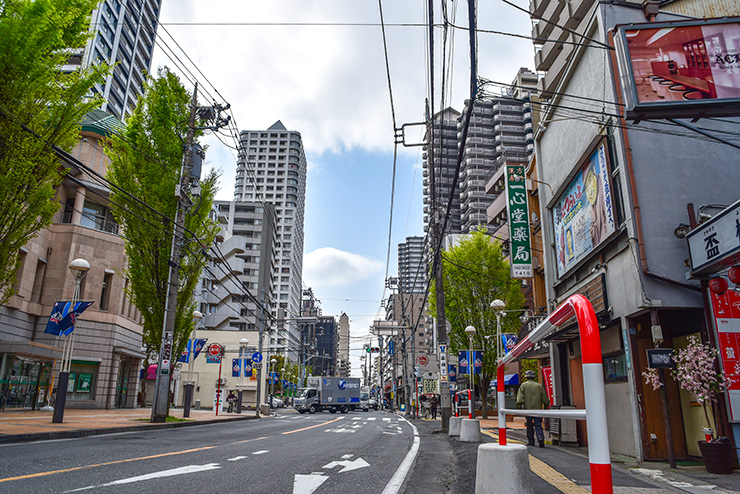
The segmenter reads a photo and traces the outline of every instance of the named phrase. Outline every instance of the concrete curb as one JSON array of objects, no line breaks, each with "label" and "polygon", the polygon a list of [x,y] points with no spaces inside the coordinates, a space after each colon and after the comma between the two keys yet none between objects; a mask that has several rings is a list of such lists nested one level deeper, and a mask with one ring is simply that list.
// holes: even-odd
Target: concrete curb
[{"label": "concrete curb", "polygon": [[80,429],[61,431],[19,434],[0,435],[0,444],[8,444],[62,439],[77,438],[115,433],[138,431],[145,431],[157,429],[165,429],[230,422],[256,419],[261,418],[253,415],[241,417],[232,417],[224,419],[219,419],[179,422],[161,423],[148,423],[144,422],[139,425],[118,426],[94,429]]}]

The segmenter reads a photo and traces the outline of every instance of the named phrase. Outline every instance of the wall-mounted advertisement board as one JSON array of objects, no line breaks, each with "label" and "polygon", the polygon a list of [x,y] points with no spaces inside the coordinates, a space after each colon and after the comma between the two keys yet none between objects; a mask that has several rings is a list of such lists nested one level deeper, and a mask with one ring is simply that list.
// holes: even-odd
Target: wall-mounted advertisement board
[{"label": "wall-mounted advertisement board", "polygon": [[615,215],[610,183],[607,155],[607,140],[602,139],[557,201],[552,210],[554,227],[558,277],[562,276],[586,257],[616,230]]},{"label": "wall-mounted advertisement board", "polygon": [[631,119],[660,118],[694,118],[706,116],[740,116],[740,17],[718,19],[707,19],[661,23],[645,23],[616,26],[615,40],[621,84],[626,106],[626,117]]}]

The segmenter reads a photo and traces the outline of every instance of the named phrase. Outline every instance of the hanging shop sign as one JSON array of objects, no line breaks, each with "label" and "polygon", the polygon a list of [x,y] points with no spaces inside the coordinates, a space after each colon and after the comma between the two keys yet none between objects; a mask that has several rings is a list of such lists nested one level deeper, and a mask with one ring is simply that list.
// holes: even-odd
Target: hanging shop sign
[{"label": "hanging shop sign", "polygon": [[691,274],[695,276],[710,272],[715,272],[727,266],[731,266],[740,260],[740,200],[739,200],[710,219],[689,232],[686,237],[688,244],[691,267]]},{"label": "hanging shop sign", "polygon": [[506,165],[506,185],[507,215],[509,228],[510,250],[510,266],[512,278],[531,278],[533,274],[529,220],[529,216],[524,165]]},{"label": "hanging shop sign", "polygon": [[558,277],[562,276],[585,258],[616,231],[613,202],[610,183],[606,139],[602,139],[570,183],[554,206],[553,217]]},{"label": "hanging shop sign", "polygon": [[717,19],[700,19],[659,23],[654,22],[617,26],[615,40],[620,80],[625,102],[626,117],[635,120],[650,118],[685,118],[740,115],[740,54],[737,47],[740,42],[740,17]]}]

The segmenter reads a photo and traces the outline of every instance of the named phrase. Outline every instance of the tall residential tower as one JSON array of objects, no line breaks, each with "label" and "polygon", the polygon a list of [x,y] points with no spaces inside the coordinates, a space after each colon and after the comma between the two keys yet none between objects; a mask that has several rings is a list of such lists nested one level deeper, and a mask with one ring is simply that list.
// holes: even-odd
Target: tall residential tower
[{"label": "tall residential tower", "polygon": [[272,335],[270,343],[273,351],[282,353],[289,352],[292,358],[297,359],[300,343],[296,320],[301,315],[302,271],[304,238],[303,231],[307,164],[300,133],[296,131],[289,131],[278,121],[266,130],[242,131],[240,135],[240,149],[236,172],[235,201],[257,201],[274,205],[278,247],[273,275],[275,280],[274,300],[272,304],[272,316],[278,319],[279,333]]}]

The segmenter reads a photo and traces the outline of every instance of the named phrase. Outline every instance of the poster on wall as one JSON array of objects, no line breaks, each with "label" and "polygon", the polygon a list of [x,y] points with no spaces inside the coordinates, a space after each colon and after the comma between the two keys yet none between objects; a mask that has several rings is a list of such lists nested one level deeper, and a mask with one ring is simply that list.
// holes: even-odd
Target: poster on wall
[{"label": "poster on wall", "polygon": [[740,422],[740,294],[733,290],[728,290],[720,296],[709,290],[709,297],[712,310],[712,317],[717,334],[721,362],[726,381],[728,406],[731,422]]},{"label": "poster on wall", "polygon": [[664,118],[696,115],[699,106],[707,115],[740,115],[740,17],[720,19],[706,19],[674,22],[634,24],[618,27],[616,38],[618,62],[628,118]]},{"label": "poster on wall", "polygon": [[553,218],[557,259],[558,277],[562,276],[588,255],[616,230],[613,205],[606,154],[608,149],[604,138],[599,144],[581,168],[553,208]]}]

